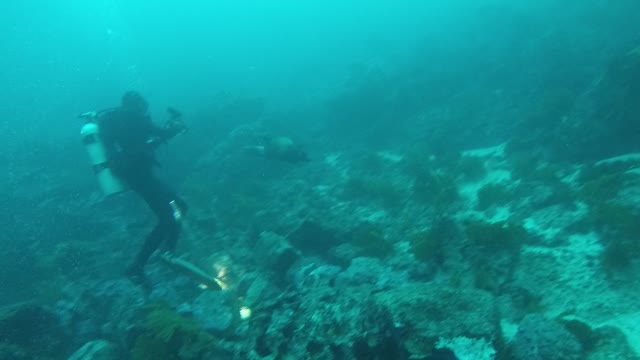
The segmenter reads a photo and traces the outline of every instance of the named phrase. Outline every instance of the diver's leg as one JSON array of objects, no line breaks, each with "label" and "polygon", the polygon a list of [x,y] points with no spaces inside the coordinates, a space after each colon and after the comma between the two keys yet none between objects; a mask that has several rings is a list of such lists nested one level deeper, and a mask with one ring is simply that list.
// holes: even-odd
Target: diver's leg
[{"label": "diver's leg", "polygon": [[158,223],[154,228],[147,236],[142,246],[138,252],[136,256],[133,264],[137,265],[140,268],[144,267],[150,257],[163,241],[167,232],[166,227],[163,223]]},{"label": "diver's leg", "polygon": [[[163,189],[164,198],[164,202],[169,204],[171,208],[171,217],[168,217],[165,223],[166,227],[166,231],[162,250],[167,252],[174,253],[176,249],[177,243],[181,230],[180,218],[186,215],[188,209],[186,204],[183,199],[178,198],[174,192],[170,188],[165,185],[160,183],[160,185]],[[180,212],[177,218],[174,212],[176,210]],[[173,201],[173,206],[171,205]]]},{"label": "diver's leg", "polygon": [[148,285],[144,270],[146,264],[151,256],[163,241],[166,235],[167,231],[164,225],[160,223],[158,223],[146,238],[142,246],[136,255],[134,261],[127,267],[126,274],[132,282],[141,285]]},{"label": "diver's leg", "polygon": [[168,233],[170,233],[168,224],[173,220],[173,213],[171,207],[166,200],[166,195],[164,189],[150,173],[149,176],[139,177],[136,183],[130,185],[132,189],[138,193],[144,200],[156,216],[158,221],[156,225],[146,238],[141,248],[138,252],[133,262],[127,269],[127,274],[131,280],[137,283],[144,283],[144,267],[150,257],[153,253],[165,239]]},{"label": "diver's leg", "polygon": [[172,194],[172,195],[178,206],[183,216],[186,215],[186,214],[188,210],[188,206],[186,202],[184,200],[173,193]]},{"label": "diver's leg", "polygon": [[170,202],[175,201],[182,214],[186,211],[186,204],[182,200],[177,198],[171,190],[156,178],[152,178],[142,190],[141,188],[139,192],[158,219],[158,224],[147,238],[134,263],[143,267],[155,250],[157,250],[163,243],[167,251],[174,252],[180,232],[180,225],[178,221],[174,216],[174,210]]},{"label": "diver's leg", "polygon": [[174,222],[168,226],[166,235],[165,239],[165,243],[163,245],[163,250],[167,252],[175,253],[176,248],[181,229],[180,223],[176,221],[172,221]]},{"label": "diver's leg", "polygon": [[[186,203],[183,199],[179,198],[171,188],[161,181],[154,177],[154,188],[157,195],[157,201],[153,203],[152,208],[164,226],[164,234],[163,243],[158,245],[162,247],[162,251],[167,252],[174,253],[176,249],[177,243],[181,230],[180,218],[186,215],[188,208]],[[175,214],[176,210],[180,214]]]}]

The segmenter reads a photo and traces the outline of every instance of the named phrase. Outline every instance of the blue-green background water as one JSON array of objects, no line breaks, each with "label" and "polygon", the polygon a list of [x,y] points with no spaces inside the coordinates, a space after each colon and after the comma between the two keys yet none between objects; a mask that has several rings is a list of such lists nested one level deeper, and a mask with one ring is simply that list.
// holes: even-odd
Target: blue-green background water
[{"label": "blue-green background water", "polygon": [[[181,251],[197,264],[210,267],[213,258],[235,258],[238,283],[251,282],[266,266],[250,252],[265,232],[287,237],[302,256],[283,277],[298,286],[296,267],[308,269],[311,263],[339,267],[344,280],[361,257],[379,259],[385,274],[411,274],[397,288],[447,283],[508,298],[515,304],[504,311],[504,321],[519,323],[527,312],[553,317],[572,312],[594,328],[605,323],[619,327],[633,348],[640,349],[640,336],[612,319],[622,312],[635,322],[633,305],[612,300],[625,297],[638,287],[629,275],[640,269],[637,220],[639,209],[636,154],[640,149],[640,2],[630,0],[344,1],[130,1],[7,1],[0,5],[0,174],[0,302],[2,306],[32,300],[64,318],[60,303],[82,303],[86,289],[104,289],[114,303],[132,294],[114,295],[127,287],[110,283],[122,280],[122,270],[154,223],[143,203],[130,194],[103,200],[79,139],[80,113],[117,106],[124,91],[136,89],[149,99],[152,117],[161,125],[167,105],[181,110],[190,131],[159,150],[160,174],[193,204]],[[474,247],[473,221],[523,226],[530,234],[509,248],[518,250],[498,260],[483,252],[492,244]],[[289,136],[309,153],[309,163],[288,165],[277,160],[245,158],[238,153],[265,136]],[[569,280],[545,283],[552,276],[540,275],[537,283],[521,275],[537,268],[568,269],[576,265],[575,274],[594,273],[583,282],[602,290],[592,304],[558,304],[565,292],[576,293]],[[181,283],[151,266],[157,285],[154,301],[195,304],[196,293],[179,293]],[[433,242],[424,255],[414,239],[425,231],[449,233],[451,223],[452,242]],[[71,339],[126,337],[117,331],[89,332],[67,327]],[[0,358],[13,338],[5,332],[8,322],[0,315]],[[555,251],[574,251],[585,263],[567,265]],[[558,262],[537,267],[536,251],[556,254]],[[275,275],[267,281],[276,290],[274,297],[291,290]],[[82,343],[65,344],[50,358],[65,358]],[[132,353],[133,344],[119,344],[121,353]],[[512,234],[489,237],[509,241]],[[26,326],[25,337],[38,335]],[[135,321],[122,318],[123,329]],[[621,155],[622,161],[600,162]]]},{"label": "blue-green background water", "polygon": [[[183,107],[196,107],[219,91],[244,92],[291,103],[303,101],[308,96],[326,97],[336,83],[343,81],[350,65],[376,60],[391,69],[420,63],[433,72],[459,73],[466,78],[465,68],[489,64],[489,68],[469,69],[472,74],[504,68],[515,68],[525,73],[564,66],[576,71],[575,66],[595,66],[610,52],[638,36],[634,14],[624,7],[631,2],[608,3],[595,1],[584,2],[470,1],[342,2],[338,1],[321,4],[290,2],[183,2],[107,1],[93,2],[71,1],[49,2],[27,1],[4,4],[2,27],[3,39],[2,74],[8,94],[2,104],[5,128],[16,128],[20,123],[57,125],[67,114],[115,102],[123,89],[136,88],[148,95],[154,103],[172,102]],[[434,52],[441,57],[425,56]]]},{"label": "blue-green background water", "polygon": [[[264,2],[158,2],[154,3],[106,1],[95,3],[66,1],[54,3],[27,2],[16,5],[5,5],[3,25],[8,51],[3,60],[3,69],[18,95],[37,101],[55,94],[58,102],[81,108],[88,106],[101,106],[104,101],[115,99],[122,88],[136,87],[159,102],[168,98],[177,103],[199,104],[210,94],[222,91],[244,91],[256,94],[290,96],[291,87],[312,81],[317,88],[319,79],[336,80],[350,63],[369,59],[373,56],[390,57],[407,54],[423,33],[433,6],[410,4],[400,6],[385,4],[371,6],[366,3],[343,4],[338,2],[321,6],[291,2],[272,4]],[[77,105],[78,93],[87,88],[94,88],[95,92],[85,93],[88,98]],[[19,107],[24,110],[33,108],[27,103]]]}]

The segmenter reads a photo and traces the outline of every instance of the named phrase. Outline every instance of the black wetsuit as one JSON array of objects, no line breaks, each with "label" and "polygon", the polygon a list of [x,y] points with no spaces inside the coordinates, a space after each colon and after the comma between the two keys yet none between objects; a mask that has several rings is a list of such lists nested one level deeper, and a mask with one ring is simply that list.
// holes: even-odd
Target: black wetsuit
[{"label": "black wetsuit", "polygon": [[179,130],[172,128],[163,128],[156,126],[148,115],[117,108],[103,113],[99,118],[100,135],[107,152],[110,167],[115,175],[125,182],[128,187],[139,194],[145,201],[158,218],[158,223],[147,237],[141,249],[127,271],[131,274],[143,275],[144,266],[153,252],[162,245],[164,250],[174,252],[180,231],[180,224],[174,215],[175,209],[170,205],[173,201],[181,213],[186,212],[186,205],[183,200],[179,199],[173,191],[155,176],[154,167],[157,163],[154,156],[154,151],[158,144],[168,140],[177,134]]}]

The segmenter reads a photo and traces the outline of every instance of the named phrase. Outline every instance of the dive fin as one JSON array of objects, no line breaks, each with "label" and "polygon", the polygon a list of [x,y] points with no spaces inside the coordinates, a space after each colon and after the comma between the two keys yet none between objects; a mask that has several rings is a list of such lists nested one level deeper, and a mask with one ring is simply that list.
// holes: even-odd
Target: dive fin
[{"label": "dive fin", "polygon": [[163,263],[164,263],[173,270],[186,276],[207,287],[207,289],[214,290],[223,290],[222,284],[219,280],[209,275],[195,265],[183,259],[163,253],[160,257]]}]

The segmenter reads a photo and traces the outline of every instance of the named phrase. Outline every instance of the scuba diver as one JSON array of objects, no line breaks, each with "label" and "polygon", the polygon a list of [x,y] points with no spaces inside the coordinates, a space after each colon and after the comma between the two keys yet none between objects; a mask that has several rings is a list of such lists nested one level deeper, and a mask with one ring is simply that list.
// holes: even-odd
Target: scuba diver
[{"label": "scuba diver", "polygon": [[134,91],[128,91],[122,97],[120,107],[103,111],[95,117],[97,127],[96,132],[104,150],[105,164],[94,164],[94,171],[96,166],[107,167],[118,181],[141,196],[159,220],[156,225],[146,238],[142,247],[131,264],[127,267],[126,276],[137,285],[148,285],[143,268],[152,254],[159,249],[165,254],[174,254],[181,228],[180,220],[187,210],[186,203],[181,199],[166,185],[158,179],[154,173],[154,168],[157,164],[154,154],[155,148],[187,130],[178,111],[168,108],[170,119],[163,127],[155,125],[148,113],[148,103],[142,95]]}]

